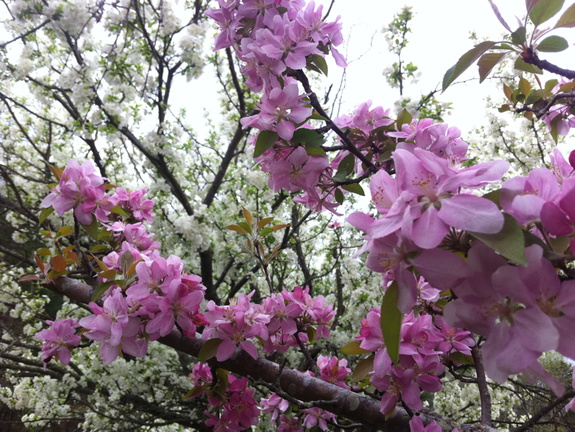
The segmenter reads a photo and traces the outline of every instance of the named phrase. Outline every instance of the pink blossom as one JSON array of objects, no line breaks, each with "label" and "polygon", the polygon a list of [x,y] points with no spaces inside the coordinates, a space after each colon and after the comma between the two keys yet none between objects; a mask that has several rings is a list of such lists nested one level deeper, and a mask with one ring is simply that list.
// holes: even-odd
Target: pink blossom
[{"label": "pink blossom", "polygon": [[42,348],[42,358],[45,364],[49,362],[54,357],[64,365],[69,364],[72,348],[79,345],[81,340],[80,336],[76,335],[76,328],[80,325],[76,319],[65,319],[63,320],[47,321],[51,328],[42,330],[36,334],[36,337],[44,341]]},{"label": "pink blossom", "polygon": [[411,432],[442,432],[442,428],[435,421],[431,421],[428,425],[424,426],[423,422],[419,416],[413,416],[409,423],[410,429]]},{"label": "pink blossom", "polygon": [[262,407],[262,412],[267,414],[271,414],[271,420],[276,421],[281,414],[286,412],[290,405],[288,401],[280,397],[276,393],[271,393],[269,398],[263,398],[259,401]]},{"label": "pink blossom", "polygon": [[303,426],[307,428],[312,428],[316,426],[322,431],[326,431],[328,428],[328,422],[333,422],[337,419],[335,415],[327,411],[315,407],[301,410],[302,414],[303,414],[302,421]]},{"label": "pink blossom", "polygon": [[298,147],[287,155],[286,159],[270,162],[266,170],[270,172],[269,186],[275,191],[282,189],[291,192],[302,190],[308,191],[317,185],[321,173],[328,167],[329,163],[328,158],[323,156],[310,156],[303,147]]},{"label": "pink blossom", "polygon": [[305,102],[301,98],[298,87],[296,83],[287,84],[284,89],[274,88],[268,93],[265,93],[259,105],[261,112],[256,115],[242,118],[241,122],[244,127],[253,126],[261,130],[275,130],[281,139],[290,140],[293,136],[295,126],[305,121],[312,114],[312,109],[305,106]]}]

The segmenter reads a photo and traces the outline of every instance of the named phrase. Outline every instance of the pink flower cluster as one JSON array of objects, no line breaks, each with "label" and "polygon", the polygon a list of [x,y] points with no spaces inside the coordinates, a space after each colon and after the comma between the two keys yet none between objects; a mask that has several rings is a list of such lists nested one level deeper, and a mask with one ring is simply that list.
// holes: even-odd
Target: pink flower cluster
[{"label": "pink flower cluster", "polygon": [[218,361],[224,361],[233,356],[237,348],[244,350],[254,358],[258,356],[256,346],[252,340],[256,339],[263,342],[263,351],[268,354],[275,351],[284,352],[291,347],[298,346],[297,338],[302,343],[308,342],[310,333],[314,335],[314,339],[329,338],[329,326],[335,314],[332,305],[327,305],[323,296],[313,297],[309,296],[309,288],[304,288],[297,286],[292,293],[286,290],[265,299],[263,305],[256,304],[249,302],[253,293],[247,296],[240,295],[235,304],[221,306],[217,305],[212,301],[208,302],[206,316],[208,322],[202,336],[205,340],[215,338],[222,340],[217,347],[216,357]]},{"label": "pink flower cluster", "polygon": [[412,312],[404,318],[401,331],[399,354],[399,362],[394,365],[385,347],[381,327],[381,314],[379,308],[373,308],[363,320],[360,335],[356,338],[360,343],[361,348],[374,353],[373,369],[370,380],[376,389],[383,393],[381,401],[381,411],[385,414],[391,413],[400,400],[412,410],[419,411],[423,408],[421,392],[438,392],[442,386],[440,378],[445,369],[443,362],[452,354],[458,352],[468,356],[472,353],[470,349],[475,343],[469,332],[451,327],[439,316],[425,315],[415,316]]},{"label": "pink flower cluster", "polygon": [[462,191],[483,186],[500,179],[509,165],[501,161],[485,163],[465,168],[457,168],[447,159],[416,146],[410,149],[400,148],[393,153],[396,172],[395,178],[385,171],[378,171],[372,178],[370,184],[372,200],[380,216],[376,219],[362,212],[352,213],[346,220],[365,233],[366,243],[359,253],[369,251],[367,266],[372,270],[384,274],[384,285],[395,279],[399,285],[399,305],[402,312],[409,313],[417,299],[417,279],[408,269],[409,263],[408,259],[414,252],[437,247],[452,229],[492,234],[499,232],[503,226],[504,218],[496,204],[486,198],[478,197]]},{"label": "pink flower cluster", "polygon": [[[144,199],[145,190],[131,192],[119,187],[112,196],[105,196],[104,179],[95,174],[93,167],[88,161],[80,165],[72,159],[63,172],[59,183],[41,205],[46,207],[51,206],[61,215],[73,208],[80,222],[85,225],[92,222],[92,211],[105,229],[111,232],[117,247],[102,258],[98,265],[111,279],[100,277],[100,282],[110,284],[101,306],[91,301],[90,306],[93,314],[77,322],[68,320],[53,322],[52,329],[40,332],[38,336],[47,341],[43,348],[43,357],[48,360],[55,355],[64,363],[69,361],[71,347],[78,345],[80,339],[71,329],[70,325],[81,326],[86,330],[84,337],[101,343],[100,355],[104,364],[112,362],[122,351],[134,356],[141,357],[147,353],[148,343],[170,333],[176,326],[187,336],[196,337],[196,326],[206,325],[205,317],[199,312],[204,296],[204,289],[199,276],[184,274],[181,259],[173,255],[166,259],[158,253],[159,243],[152,239],[142,222],[127,223],[131,220],[144,220],[151,221],[153,201]],[[123,274],[130,282],[120,287],[115,281],[117,276]],[[109,210],[117,206],[121,210],[114,213],[114,222]],[[137,276],[131,279],[128,274],[131,270]]]},{"label": "pink flower cluster", "polygon": [[543,255],[543,250],[536,244],[525,249],[527,265],[512,265],[482,243],[477,242],[470,249],[467,262],[452,252],[437,249],[424,252],[414,260],[414,267],[432,284],[452,291],[458,297],[444,308],[445,319],[452,325],[462,327],[487,338],[482,350],[486,371],[491,378],[499,382],[505,381],[510,375],[525,371],[540,377],[558,393],[562,393],[562,386],[543,370],[537,360],[544,351],[554,350],[575,359],[575,352],[572,341],[572,329],[575,324],[575,280],[561,281],[553,266]]},{"label": "pink flower cluster", "polygon": [[36,334],[37,338],[44,341],[42,348],[42,358],[45,365],[54,357],[64,365],[69,364],[71,353],[71,349],[79,345],[81,341],[81,337],[76,334],[76,328],[80,325],[76,319],[62,319],[64,320],[47,321],[51,328],[42,330]]},{"label": "pink flower cluster", "polygon": [[154,215],[152,209],[154,201],[142,199],[146,192],[145,188],[131,193],[120,187],[112,196],[107,195],[104,185],[105,179],[95,173],[93,165],[89,162],[85,162],[80,165],[77,161],[71,159],[59,178],[59,182],[48,196],[41,203],[42,208],[53,207],[59,216],[74,208],[74,214],[80,223],[84,225],[91,225],[94,216],[101,222],[108,222],[111,211],[117,206],[121,206],[124,211],[128,211],[136,221],[147,220],[149,223]]},{"label": "pink flower cluster", "polygon": [[244,377],[242,378],[237,378],[229,373],[228,378],[229,384],[226,388],[224,394],[214,395],[208,398],[210,405],[215,408],[217,415],[209,411],[205,411],[205,415],[207,416],[206,425],[216,432],[239,432],[258,424],[259,420],[260,410],[254,397],[254,388],[248,388],[248,379]]}]

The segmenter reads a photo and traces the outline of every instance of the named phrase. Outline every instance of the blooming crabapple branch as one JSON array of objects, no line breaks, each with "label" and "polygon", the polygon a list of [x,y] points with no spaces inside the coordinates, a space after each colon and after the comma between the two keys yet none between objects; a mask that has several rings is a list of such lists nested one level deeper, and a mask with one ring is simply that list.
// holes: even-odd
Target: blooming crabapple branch
[{"label": "blooming crabapple branch", "polygon": [[[353,420],[372,425],[391,432],[401,427],[404,431],[409,419],[404,411],[400,409],[387,420],[379,410],[379,403],[317,378],[305,375],[297,371],[285,368],[280,371],[280,365],[262,358],[254,359],[248,354],[238,350],[234,356],[222,362],[218,362],[213,359],[209,363],[216,368],[221,368],[270,383],[279,382],[280,387],[293,397],[304,402],[315,401],[320,401],[317,405],[322,408],[326,405],[325,409]],[[47,287],[79,302],[86,303],[90,301],[92,288],[88,285],[65,277],[60,277],[51,281]],[[161,343],[196,357],[206,340],[185,337],[175,328],[171,333],[159,339]]]},{"label": "blooming crabapple branch", "polygon": [[297,70],[295,76],[302,84],[310,100],[312,106],[320,115],[326,119],[327,126],[337,134],[345,145],[347,150],[353,154],[366,165],[368,172],[374,173],[378,171],[378,168],[368,159],[363,155],[351,141],[345,132],[344,132],[337,126],[334,123],[329,116],[323,109],[316,95],[311,88],[308,78],[302,70]]}]

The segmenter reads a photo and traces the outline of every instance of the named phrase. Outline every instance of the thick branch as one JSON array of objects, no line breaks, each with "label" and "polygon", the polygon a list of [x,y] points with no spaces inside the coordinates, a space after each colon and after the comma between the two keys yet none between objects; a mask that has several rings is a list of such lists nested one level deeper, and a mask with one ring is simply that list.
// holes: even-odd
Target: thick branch
[{"label": "thick branch", "polygon": [[487,383],[484,365],[483,366],[482,354],[479,348],[476,346],[472,348],[472,354],[477,375],[477,383],[479,390],[481,409],[481,424],[488,426],[492,426],[491,409],[491,402],[489,389]]},{"label": "thick branch", "polygon": [[549,62],[546,60],[541,60],[533,49],[529,48],[527,51],[522,53],[522,58],[526,63],[531,64],[540,68],[540,69],[548,71],[562,76],[569,79],[575,79],[575,71],[562,68]]}]

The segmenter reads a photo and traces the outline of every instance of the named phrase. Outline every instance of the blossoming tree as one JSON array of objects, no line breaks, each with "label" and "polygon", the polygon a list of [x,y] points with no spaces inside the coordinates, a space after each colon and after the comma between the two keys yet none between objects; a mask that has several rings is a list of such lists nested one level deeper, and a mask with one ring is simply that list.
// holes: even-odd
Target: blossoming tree
[{"label": "blossoming tree", "polygon": [[[33,26],[19,34],[26,46],[40,43],[27,37],[44,29],[71,59],[57,65],[48,57],[39,69],[11,68],[42,97],[57,101],[62,120],[47,115],[52,103],[35,110],[7,92],[3,97],[10,120],[44,163],[31,176],[56,177],[44,199],[24,197],[17,184],[31,174],[16,172],[17,163],[8,157],[3,173],[15,220],[40,223],[47,246],[37,250],[32,259],[8,250],[4,252],[37,268],[19,281],[37,283],[75,301],[64,305],[34,337],[42,341],[41,361],[20,357],[13,361],[56,378],[78,382],[68,395],[100,416],[116,418],[110,411],[136,407],[143,412],[132,422],[159,428],[175,424],[200,430],[235,431],[254,429],[287,431],[356,429],[371,430],[471,430],[470,419],[456,422],[434,411],[428,396],[440,391],[447,373],[465,382],[462,372],[473,370],[481,407],[479,421],[484,428],[494,427],[488,378],[501,385],[518,373],[549,387],[556,396],[537,413],[528,413],[520,430],[529,428],[555,409],[572,408],[575,393],[544,367],[544,354],[553,351],[575,360],[575,347],[570,330],[575,319],[573,186],[574,156],[565,157],[557,150],[550,155],[553,170],[542,168],[502,181],[509,163],[497,160],[474,164],[467,160],[467,146],[456,128],[363,103],[350,114],[333,119],[322,106],[307,75],[327,72],[326,56],[331,55],[340,68],[347,64],[337,47],[343,42],[340,21],[325,19],[323,7],[300,0],[220,0],[204,13],[220,27],[214,48],[226,51],[229,77],[221,77],[234,111],[235,128],[223,153],[212,139],[206,152],[180,117],[168,110],[171,87],[178,74],[191,74],[202,59],[193,57],[194,42],[180,36],[199,25],[205,5],[197,1],[184,22],[163,3],[120,2],[109,7],[100,3],[72,10],[34,3],[14,12],[14,26]],[[532,73],[541,68],[561,75],[566,82],[550,81],[535,89],[520,83],[517,91],[505,88],[510,110],[543,119],[554,137],[567,134],[572,125],[573,73],[540,59],[538,53],[566,48],[563,37],[545,35],[554,28],[575,27],[575,4],[560,13],[564,1],[527,0],[525,20],[515,32],[491,5],[503,25],[511,34],[511,41],[482,42],[463,56],[444,78],[444,89],[477,59],[482,80],[505,55],[519,55],[516,68]],[[320,217],[306,232],[304,221],[314,213],[341,214],[353,195],[363,195],[370,188],[371,209],[348,213],[346,221],[362,233],[366,269],[358,266],[356,281],[368,276],[376,296],[360,317],[352,307],[344,284],[340,228]],[[93,378],[118,364],[134,363],[140,372],[151,355],[150,370],[161,372],[164,363],[175,363],[189,375],[176,384],[187,404],[177,403],[161,389],[171,385],[150,375],[151,398],[137,391],[120,396]],[[92,155],[94,162],[72,159],[61,168],[50,163],[55,130],[68,133],[71,129],[81,146]],[[113,61],[102,70],[90,40],[80,38],[84,31],[103,20],[107,38],[105,47]],[[250,187],[233,176],[252,167],[243,156],[250,149],[260,169],[268,175],[268,191]],[[144,190],[122,188],[129,172],[165,184],[151,201]],[[332,277],[323,282],[308,258],[326,245],[330,253],[324,264],[333,265]],[[278,211],[292,199],[290,223],[283,223],[264,212]],[[92,389],[117,400],[117,409],[88,397]],[[237,264],[239,250],[224,245],[238,238],[250,260]],[[330,244],[319,235],[326,225],[335,230],[337,242]],[[34,348],[8,335],[4,343],[13,344],[19,353]],[[237,275],[250,266],[262,275],[259,281]],[[158,120],[145,138],[138,138],[152,113]],[[161,244],[176,237],[181,246],[166,254]],[[174,205],[188,214],[189,229],[175,217]],[[139,94],[147,94],[150,111],[140,114]],[[161,345],[172,347],[179,353],[163,361]],[[216,159],[215,169],[207,175],[199,166]],[[313,245],[300,239],[305,232],[318,236]],[[557,15],[557,23],[548,31],[540,26]],[[25,199],[35,199],[39,214],[30,211]],[[184,131],[192,137],[184,146],[176,136]],[[98,423],[87,417],[83,427],[98,429]],[[131,387],[122,377],[115,374],[116,386]],[[117,146],[130,144],[124,161]],[[142,69],[139,55],[149,60],[150,69]],[[99,146],[99,135],[109,138],[110,145]],[[246,81],[241,85],[234,54]],[[294,267],[283,255],[291,248]],[[4,398],[19,400],[14,390]],[[152,223],[162,213],[162,224]]]}]

